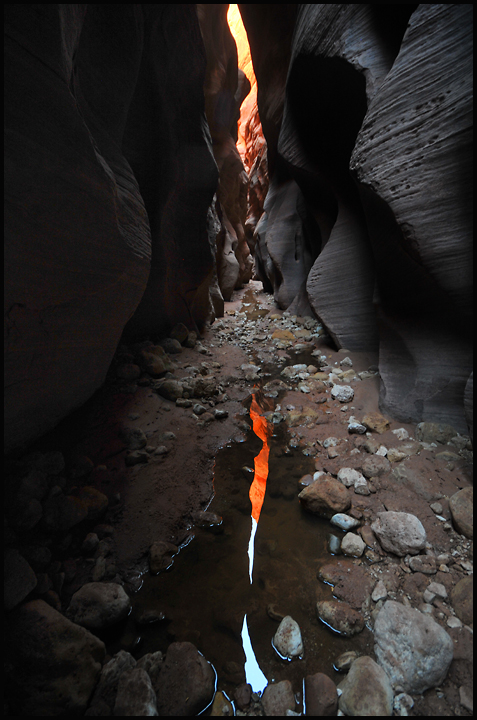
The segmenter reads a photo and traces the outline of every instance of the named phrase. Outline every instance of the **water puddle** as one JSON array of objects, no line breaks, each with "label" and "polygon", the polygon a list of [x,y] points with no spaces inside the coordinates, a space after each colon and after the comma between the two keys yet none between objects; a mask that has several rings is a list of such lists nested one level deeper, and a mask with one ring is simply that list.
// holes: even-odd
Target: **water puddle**
[{"label": "water puddle", "polygon": [[240,311],[246,314],[247,320],[256,320],[263,317],[269,313],[269,309],[261,307],[257,301],[254,291],[251,288],[246,290],[242,301],[242,305]]},{"label": "water puddle", "polygon": [[[125,634],[129,639],[129,648],[138,659],[147,652],[164,651],[172,641],[191,641],[216,669],[219,689],[232,694],[235,687],[246,680],[255,692],[262,692],[268,682],[289,679],[299,695],[305,675],[323,672],[339,683],[339,677],[332,664],[341,653],[351,649],[367,655],[372,647],[372,634],[367,630],[351,639],[338,636],[316,619],[316,601],[332,598],[332,588],[317,579],[318,568],[333,559],[327,548],[330,526],[327,521],[304,511],[297,499],[299,477],[314,470],[313,460],[298,451],[285,454],[288,437],[285,424],[271,425],[263,416],[278,401],[262,397],[256,387],[250,399],[250,430],[244,443],[232,442],[218,452],[215,465],[214,482],[215,495],[208,509],[224,518],[219,532],[195,527],[193,537],[180,551],[169,571],[153,576],[146,572],[142,588],[132,598],[133,608]],[[279,657],[272,644],[280,615],[291,615],[301,628],[305,656],[288,662]],[[164,618],[148,625],[138,625],[138,620],[148,612]]]}]

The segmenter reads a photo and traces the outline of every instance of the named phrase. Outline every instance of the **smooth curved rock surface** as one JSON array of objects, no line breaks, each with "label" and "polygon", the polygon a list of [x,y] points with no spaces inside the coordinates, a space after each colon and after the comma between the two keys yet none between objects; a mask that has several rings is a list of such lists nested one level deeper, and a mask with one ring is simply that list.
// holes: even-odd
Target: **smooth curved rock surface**
[{"label": "smooth curved rock surface", "polygon": [[294,29],[297,12],[297,4],[282,4],[278,13],[273,5],[263,4],[240,4],[239,7],[243,22],[246,29],[258,88],[257,101],[263,133],[267,142],[267,160],[270,177],[274,176],[277,157],[277,147],[280,128],[282,121],[286,81],[288,70]]},{"label": "smooth curved rock surface", "polygon": [[[348,171],[349,160],[367,106],[391,66],[398,47],[396,42],[402,34],[403,14],[392,11],[387,20],[375,6],[355,5],[302,5],[298,11],[287,83],[287,93],[278,146],[278,151],[303,191],[308,207],[318,224],[316,260],[306,282],[306,293],[313,311],[323,323],[337,347],[347,347],[354,350],[377,347],[377,331],[373,300],[375,276],[366,223],[359,199]],[[388,25],[386,39],[384,29]]]},{"label": "smooth curved rock surface", "polygon": [[[5,290],[6,452],[34,439],[87,399],[102,384],[124,326],[138,304],[147,282],[151,239],[148,219],[136,178],[120,148],[122,131],[141,53],[143,20],[138,5],[122,6],[122,41],[103,31],[116,12],[107,6],[92,6],[98,15],[96,27],[84,5],[9,5],[5,16],[5,129],[6,180],[5,185]],[[119,88],[107,79],[112,65],[121,81]]]},{"label": "smooth curved rock surface", "polygon": [[[472,367],[471,332],[471,197],[472,7],[466,6],[301,5],[287,15],[294,32],[284,33],[285,15],[274,17],[272,6],[242,6],[258,81],[258,107],[271,153],[269,199],[277,183],[295,181],[301,189],[306,215],[315,221],[309,246],[314,264],[303,285],[299,283],[300,263],[282,264],[283,274],[265,249],[279,219],[265,211],[255,230],[257,272],[267,292],[278,292],[279,287],[299,288],[291,307],[310,305],[336,345],[362,349],[379,346],[381,386],[380,407],[392,416],[407,422],[426,420],[451,423],[460,432],[468,432],[470,401],[468,388],[466,392],[467,416],[463,410],[464,392]],[[285,90],[282,86],[284,74],[274,55],[273,32],[284,41],[283,63],[289,61]],[[290,232],[288,239],[282,238],[281,256],[293,255],[295,240],[301,238],[297,258],[304,254],[303,234]],[[269,81],[276,62],[278,67],[275,87]]]},{"label": "smooth curved rock surface", "polygon": [[209,285],[213,279],[215,260],[207,230],[207,211],[216,189],[218,176],[205,116],[203,86],[207,61],[194,6],[184,5],[89,5],[9,5],[5,16],[5,121],[6,193],[5,216],[6,452],[21,447],[53,427],[72,410],[82,404],[102,385],[123,330],[130,336],[166,332],[181,320],[191,329],[203,325],[210,312]]},{"label": "smooth curved rock surface", "polygon": [[[377,349],[378,338],[374,308],[372,303],[375,280],[367,230],[362,211],[355,203],[347,203],[339,198],[337,219],[331,231],[328,241],[309,272],[306,284],[306,291],[312,307],[327,329],[337,348],[345,347],[352,350]],[[349,302],[345,302],[344,295],[349,298]]]},{"label": "smooth curved rock surface", "polygon": [[202,329],[210,313],[208,287],[214,275],[214,256],[209,240],[207,221],[207,213],[217,187],[218,173],[212,150],[212,142],[205,115],[204,87],[207,60],[195,5],[142,5],[146,20],[144,46],[138,78],[129,111],[125,134],[125,151],[139,183],[150,221],[152,238],[151,268],[146,290],[139,306],[125,329],[127,337],[166,333],[179,322],[183,322],[190,330]]},{"label": "smooth curved rock surface", "polygon": [[464,394],[464,411],[468,429],[471,440],[473,443],[473,371],[469,377],[466,384]]},{"label": "smooth curved rock surface", "polygon": [[270,186],[264,206],[264,215],[256,231],[256,256],[259,260],[259,268],[263,268],[273,286],[275,299],[279,307],[286,310],[298,294],[305,283],[317,252],[313,246],[315,241],[312,226],[313,222],[307,211],[305,202],[300,189],[292,178],[281,182],[274,178]]}]

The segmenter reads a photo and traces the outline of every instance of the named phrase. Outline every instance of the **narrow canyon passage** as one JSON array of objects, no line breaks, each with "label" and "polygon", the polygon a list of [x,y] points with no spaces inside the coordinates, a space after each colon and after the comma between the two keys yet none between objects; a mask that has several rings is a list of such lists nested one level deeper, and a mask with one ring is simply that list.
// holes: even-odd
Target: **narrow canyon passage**
[{"label": "narrow canyon passage", "polygon": [[5,416],[4,571],[6,716],[284,715],[473,716],[473,639],[472,5],[178,4],[5,5]]}]

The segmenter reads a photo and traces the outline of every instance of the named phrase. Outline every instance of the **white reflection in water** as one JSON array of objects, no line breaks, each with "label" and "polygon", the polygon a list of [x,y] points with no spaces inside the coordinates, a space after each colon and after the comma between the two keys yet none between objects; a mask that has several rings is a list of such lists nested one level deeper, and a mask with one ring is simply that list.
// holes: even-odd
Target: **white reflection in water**
[{"label": "white reflection in water", "polygon": [[256,659],[251,643],[247,622],[247,615],[245,615],[241,634],[243,647],[246,656],[245,669],[246,682],[250,684],[253,692],[260,693],[264,690],[268,683],[267,679],[261,670]]},{"label": "white reflection in water", "polygon": [[249,565],[249,572],[250,584],[252,584],[252,577],[254,557],[254,541],[258,523],[253,517],[251,518],[252,522],[251,534],[248,547]]}]

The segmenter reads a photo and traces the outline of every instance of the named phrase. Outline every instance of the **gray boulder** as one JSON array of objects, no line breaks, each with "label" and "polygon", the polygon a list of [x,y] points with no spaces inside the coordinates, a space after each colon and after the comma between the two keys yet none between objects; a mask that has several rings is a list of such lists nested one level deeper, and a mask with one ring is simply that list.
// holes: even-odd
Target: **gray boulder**
[{"label": "gray boulder", "polygon": [[175,642],[169,646],[156,683],[153,684],[156,696],[158,715],[188,716],[197,714],[204,710],[212,700],[215,689],[215,673],[211,666],[192,643],[186,642]]},{"label": "gray boulder", "polygon": [[373,454],[368,457],[363,461],[362,465],[362,469],[363,475],[367,478],[383,475],[391,469],[391,465],[388,459],[382,456]]},{"label": "gray boulder", "polygon": [[375,624],[375,652],[379,665],[385,670],[391,681],[392,685],[407,693],[422,693],[427,689],[439,686],[445,679],[453,657],[453,642],[447,632],[430,617],[413,608],[407,607],[395,601],[387,601],[379,612]]},{"label": "gray boulder", "polygon": [[472,539],[473,537],[473,487],[469,486],[458,491],[450,498],[449,505],[452,517],[453,523],[457,531],[466,537]]},{"label": "gray boulder", "polygon": [[387,673],[370,657],[364,656],[356,659],[351,666],[347,676],[337,687],[341,692],[339,700],[339,709],[347,716],[393,716],[393,691]]},{"label": "gray boulder", "polygon": [[168,379],[157,386],[157,390],[158,394],[168,400],[173,401],[183,396],[183,386],[178,380]]},{"label": "gray boulder", "polygon": [[439,443],[444,445],[457,435],[455,428],[447,424],[431,422],[421,422],[416,427],[416,436],[419,441],[430,443]]},{"label": "gray boulder", "polygon": [[[136,661],[130,653],[123,650],[121,650],[108,662],[104,665],[89,708],[87,712],[88,715],[96,716],[102,714],[111,714],[115,705],[119,682],[120,678],[125,671],[130,670],[136,667]],[[107,713],[103,712],[107,707]]]},{"label": "gray boulder", "polygon": [[331,395],[333,399],[337,400],[342,403],[349,402],[354,398],[354,389],[350,386],[346,386],[334,385],[331,391]]},{"label": "gray boulder", "polygon": [[426,541],[426,533],[422,524],[416,516],[408,513],[396,512],[389,511],[378,513],[377,519],[372,523],[371,528],[377,537],[382,547],[386,550],[400,556],[404,556],[408,554],[416,555],[425,547]]},{"label": "gray boulder", "polygon": [[144,669],[138,667],[124,671],[121,675],[115,702],[113,713],[116,716],[157,716],[156,698],[149,675]]},{"label": "gray boulder", "polygon": [[8,657],[7,680],[9,684],[12,711],[18,715],[83,715],[101,672],[101,664],[105,654],[105,644],[87,630],[72,622],[42,600],[38,599],[27,603],[12,611],[9,617],[6,640]]},{"label": "gray boulder", "polygon": [[110,626],[125,618],[129,613],[131,606],[129,597],[121,585],[114,583],[93,582],[83,585],[73,596],[67,612],[68,617],[73,621],[91,630],[99,630]]}]

